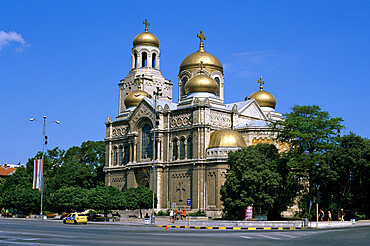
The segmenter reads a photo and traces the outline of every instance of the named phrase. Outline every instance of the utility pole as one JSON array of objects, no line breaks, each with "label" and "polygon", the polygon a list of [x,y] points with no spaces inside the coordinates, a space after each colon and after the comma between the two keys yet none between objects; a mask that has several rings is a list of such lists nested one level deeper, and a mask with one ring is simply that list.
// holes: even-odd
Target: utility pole
[{"label": "utility pole", "polygon": [[45,146],[47,145],[46,126],[47,123],[55,123],[60,124],[60,121],[56,121],[46,122],[46,116],[43,116],[43,121],[40,121],[33,118],[30,118],[30,121],[35,121],[39,122],[43,124],[43,147],[42,152],[41,171],[41,198],[40,205],[41,209],[40,214],[40,218],[42,221],[43,217],[43,199],[44,181],[43,174],[44,162],[44,158]]},{"label": "utility pole", "polygon": [[161,91],[163,90],[157,86],[156,89],[153,93],[154,95],[154,111],[153,130],[153,152],[152,156],[153,160],[152,169],[153,189],[152,205],[152,209],[151,224],[155,224],[155,211],[154,213],[155,205],[155,179],[156,181],[155,174],[155,162],[157,150],[156,147],[156,136],[157,116],[157,97],[162,95]]}]

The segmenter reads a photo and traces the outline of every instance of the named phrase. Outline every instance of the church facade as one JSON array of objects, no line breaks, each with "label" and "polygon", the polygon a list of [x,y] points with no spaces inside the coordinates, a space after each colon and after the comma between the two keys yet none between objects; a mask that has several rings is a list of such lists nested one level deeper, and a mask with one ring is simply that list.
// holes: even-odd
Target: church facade
[{"label": "church facade", "polygon": [[[160,51],[158,38],[149,32],[145,21],[145,32],[139,34],[135,37],[131,54],[132,65],[129,74],[119,82],[119,109],[115,120],[108,116],[106,122],[106,144],[105,183],[123,190],[133,187],[144,186],[154,189],[157,195],[157,211],[174,207],[195,211],[204,210],[208,216],[219,217],[222,211],[222,204],[220,198],[220,189],[225,180],[228,152],[251,145],[261,143],[273,143],[282,151],[286,149],[285,145],[274,142],[268,123],[282,118],[282,114],[275,111],[276,100],[272,94],[264,90],[262,76],[259,81],[260,89],[243,100],[232,103],[224,104],[224,76],[222,64],[216,57],[205,51],[203,42],[206,38],[202,31],[197,36],[200,41],[199,49],[185,58],[180,65],[178,76],[178,102],[172,102],[173,84],[162,75],[160,68]],[[190,198],[191,206],[187,205]],[[154,173],[152,168],[155,164]]]}]

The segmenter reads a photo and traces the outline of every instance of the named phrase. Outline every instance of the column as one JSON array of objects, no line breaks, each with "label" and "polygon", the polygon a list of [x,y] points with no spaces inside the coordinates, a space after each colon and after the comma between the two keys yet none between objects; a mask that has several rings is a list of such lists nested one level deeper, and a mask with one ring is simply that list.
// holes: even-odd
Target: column
[{"label": "column", "polygon": [[185,155],[184,159],[187,160],[187,139],[185,139],[184,144],[185,151]]},{"label": "column", "polygon": [[137,143],[136,138],[133,143],[133,163],[136,163],[137,161]]}]

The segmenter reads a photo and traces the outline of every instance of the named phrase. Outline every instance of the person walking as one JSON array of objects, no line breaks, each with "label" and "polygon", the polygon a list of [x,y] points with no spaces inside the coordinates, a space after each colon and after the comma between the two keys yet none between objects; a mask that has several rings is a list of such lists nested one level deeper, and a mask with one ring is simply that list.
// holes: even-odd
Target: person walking
[{"label": "person walking", "polygon": [[328,213],[328,221],[332,221],[332,215],[330,210],[326,213]]},{"label": "person walking", "polygon": [[344,221],[345,213],[343,209],[343,207],[340,212],[341,220],[342,221]]},{"label": "person walking", "polygon": [[320,211],[320,219],[322,223],[324,220],[325,213],[324,212],[321,208]]},{"label": "person walking", "polygon": [[170,211],[169,217],[170,215],[170,222],[174,223],[174,212],[172,208]]}]

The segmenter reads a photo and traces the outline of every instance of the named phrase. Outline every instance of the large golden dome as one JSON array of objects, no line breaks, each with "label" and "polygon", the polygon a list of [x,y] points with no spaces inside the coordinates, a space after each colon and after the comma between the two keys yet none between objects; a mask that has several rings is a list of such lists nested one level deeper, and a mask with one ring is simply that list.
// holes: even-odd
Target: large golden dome
[{"label": "large golden dome", "polygon": [[217,130],[211,133],[210,138],[210,142],[208,148],[223,147],[238,147],[243,148],[247,147],[247,146],[244,139],[240,133],[234,130],[230,129],[223,129],[221,130]]},{"label": "large golden dome", "polygon": [[144,91],[140,90],[136,90],[129,93],[126,97],[124,101],[126,108],[134,106],[137,106],[141,101],[144,97],[146,97],[150,98],[151,96],[150,94]]},{"label": "large golden dome", "polygon": [[207,92],[215,94],[218,92],[219,87],[216,81],[209,76],[205,75],[197,75],[193,77],[185,84],[185,93],[187,94],[195,92]]},{"label": "large golden dome", "polygon": [[270,93],[266,91],[261,90],[253,93],[247,98],[249,99],[254,98],[257,102],[260,107],[270,107],[275,109],[276,105],[276,100],[274,96]]},{"label": "large golden dome", "polygon": [[209,53],[205,51],[203,50],[205,49],[201,49],[196,52],[191,54],[184,59],[180,66],[180,71],[193,68],[199,68],[199,65],[202,60],[206,68],[207,67],[222,71],[223,71],[223,67],[221,63],[216,57]]},{"label": "large golden dome", "polygon": [[257,91],[251,94],[247,99],[251,99],[254,98],[257,102],[260,107],[270,107],[275,109],[276,105],[276,100],[274,96],[270,93],[266,91],[263,90],[263,87],[264,81],[262,81],[262,77],[261,76],[257,83],[260,83],[260,91]]},{"label": "large golden dome", "polygon": [[157,37],[153,34],[149,32],[145,31],[145,32],[138,34],[133,41],[133,46],[144,45],[148,45],[152,46],[159,47],[159,41]]}]

